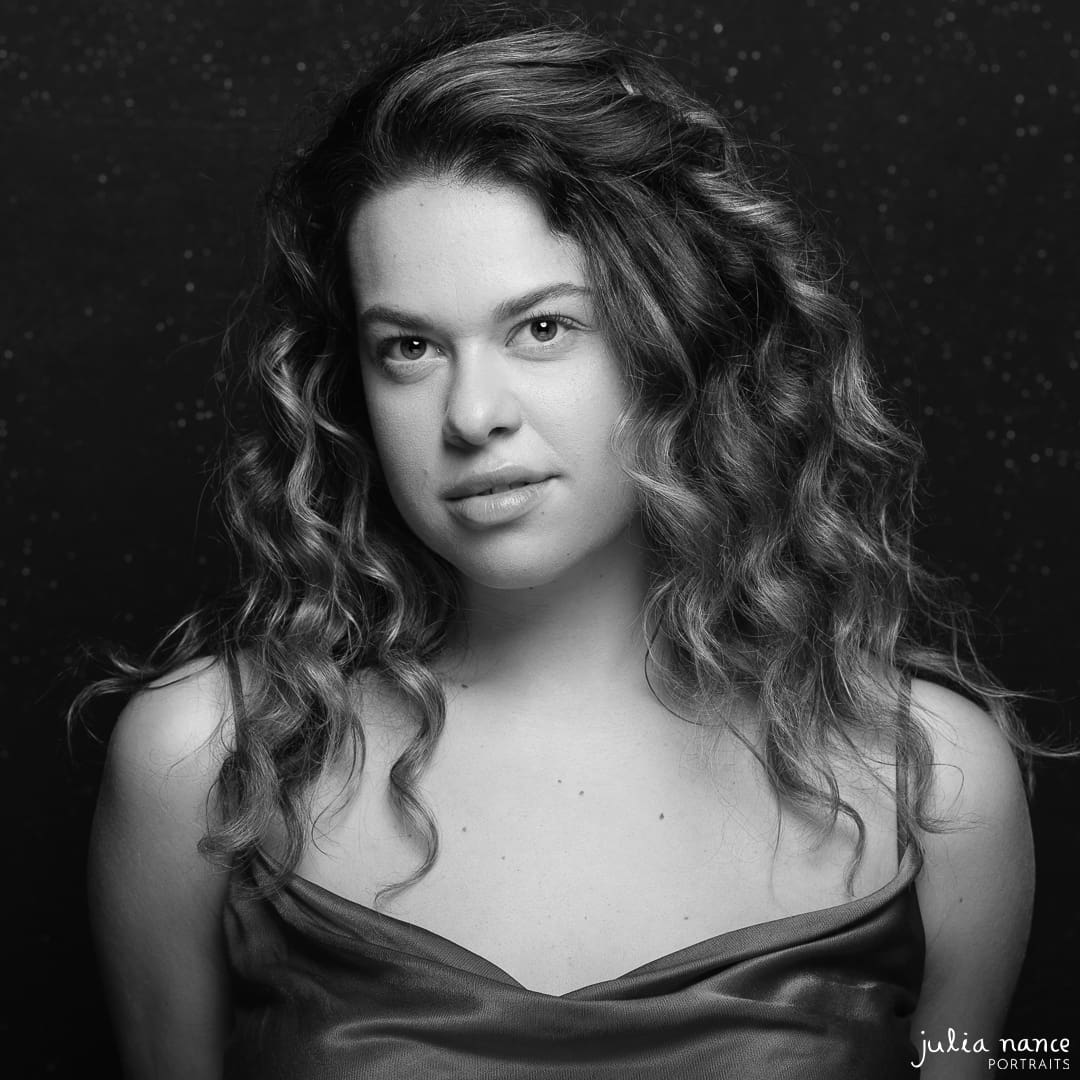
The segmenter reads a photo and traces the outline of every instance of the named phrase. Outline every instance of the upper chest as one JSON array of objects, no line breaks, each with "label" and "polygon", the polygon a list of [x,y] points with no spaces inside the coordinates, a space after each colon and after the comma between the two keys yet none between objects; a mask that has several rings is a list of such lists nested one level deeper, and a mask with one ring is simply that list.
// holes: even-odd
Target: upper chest
[{"label": "upper chest", "polygon": [[[452,701],[445,730],[417,788],[438,826],[440,855],[428,874],[380,907],[389,914],[433,931],[491,961],[532,989],[556,993],[615,977],[652,960],[733,929],[847,901],[844,877],[852,851],[849,834],[841,828],[823,839],[790,811],[778,816],[777,802],[761,768],[743,744],[665,715],[586,716],[529,716],[505,713],[501,724],[470,713],[475,703]],[[327,778],[316,793],[315,805],[326,808],[296,872],[355,902],[371,906],[380,888],[410,877],[423,853],[390,799],[389,770],[404,745],[392,732],[374,727],[369,733],[367,757],[361,778],[342,796],[341,778]],[[885,884],[896,871],[892,809],[879,798],[858,797],[869,837],[853,895],[863,895]]]}]

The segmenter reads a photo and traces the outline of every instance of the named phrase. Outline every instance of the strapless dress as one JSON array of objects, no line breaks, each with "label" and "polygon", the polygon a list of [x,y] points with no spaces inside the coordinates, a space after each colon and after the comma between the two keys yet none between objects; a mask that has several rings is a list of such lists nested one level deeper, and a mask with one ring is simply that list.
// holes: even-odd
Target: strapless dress
[{"label": "strapless dress", "polygon": [[915,1076],[910,1024],[921,985],[925,943],[915,887],[918,860],[908,848],[892,881],[870,895],[840,905],[729,931],[673,952],[613,979],[555,996],[527,989],[495,964],[442,936],[350,901],[294,874],[267,898],[253,897],[245,886],[266,886],[272,865],[262,854],[232,874],[223,923],[234,991],[235,1021],[225,1060],[228,1080],[605,1080],[890,1080]]}]

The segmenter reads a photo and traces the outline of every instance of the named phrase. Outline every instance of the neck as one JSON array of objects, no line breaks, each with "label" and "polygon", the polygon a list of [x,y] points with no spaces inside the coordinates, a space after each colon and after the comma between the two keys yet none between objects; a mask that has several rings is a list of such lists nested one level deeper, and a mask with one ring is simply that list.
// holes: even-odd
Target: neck
[{"label": "neck", "polygon": [[463,682],[514,685],[529,694],[572,689],[580,693],[617,682],[625,686],[643,680],[647,643],[641,619],[648,581],[644,550],[635,531],[623,536],[558,579],[538,587],[517,590],[495,589],[466,581],[460,622],[447,657],[447,674]]}]

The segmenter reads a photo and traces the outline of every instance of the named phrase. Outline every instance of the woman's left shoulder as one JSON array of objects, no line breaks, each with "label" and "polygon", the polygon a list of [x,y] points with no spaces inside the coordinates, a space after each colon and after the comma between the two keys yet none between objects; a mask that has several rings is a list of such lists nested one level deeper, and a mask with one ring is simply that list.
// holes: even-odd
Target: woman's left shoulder
[{"label": "woman's left shoulder", "polygon": [[916,679],[911,684],[912,717],[921,724],[931,745],[931,766],[925,811],[935,826],[922,831],[923,864],[916,884],[926,939],[926,970],[915,1030],[957,1029],[992,1034],[1001,1025],[1023,959],[1030,924],[1034,887],[1034,859],[1026,790],[1013,746],[990,714],[966,698],[933,682]]},{"label": "woman's left shoulder", "polygon": [[932,764],[929,813],[955,827],[989,825],[996,820],[1009,827],[1027,819],[1027,797],[1017,757],[1010,741],[991,715],[966,697],[936,683],[921,679],[912,679],[910,691],[910,704],[914,719],[921,724],[930,744]]}]

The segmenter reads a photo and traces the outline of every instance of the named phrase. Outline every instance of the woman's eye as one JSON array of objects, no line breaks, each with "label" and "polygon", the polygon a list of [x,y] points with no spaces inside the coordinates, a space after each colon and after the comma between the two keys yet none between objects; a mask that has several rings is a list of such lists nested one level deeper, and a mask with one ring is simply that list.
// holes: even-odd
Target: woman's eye
[{"label": "woman's eye", "polygon": [[426,368],[427,364],[437,356],[439,350],[429,340],[418,335],[399,335],[384,338],[373,344],[371,355],[372,361],[384,371],[399,376],[412,375]]},{"label": "woman's eye", "polygon": [[396,358],[412,361],[423,359],[428,349],[428,344],[425,339],[417,337],[405,337],[397,339],[390,355],[396,354]]},{"label": "woman's eye", "polygon": [[568,344],[563,340],[567,331],[580,329],[580,325],[570,318],[556,314],[543,314],[534,317],[521,324],[514,332],[514,336],[520,344],[527,346],[531,343],[545,346],[553,343]]},{"label": "woman's eye", "polygon": [[531,334],[534,339],[541,342],[548,342],[552,340],[557,336],[560,326],[558,322],[551,318],[538,318],[531,321],[529,328]]}]

